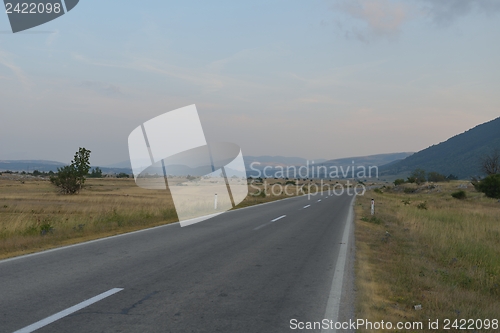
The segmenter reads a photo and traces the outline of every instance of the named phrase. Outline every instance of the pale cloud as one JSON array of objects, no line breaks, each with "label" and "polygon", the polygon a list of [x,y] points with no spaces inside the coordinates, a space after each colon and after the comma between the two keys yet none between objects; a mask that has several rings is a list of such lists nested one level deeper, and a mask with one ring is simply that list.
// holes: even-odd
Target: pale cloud
[{"label": "pale cloud", "polygon": [[374,36],[382,36],[389,37],[397,35],[404,24],[414,16],[414,9],[407,3],[397,1],[385,0],[351,0],[349,1],[343,0],[341,1],[336,1],[332,7],[333,11],[338,11],[347,14],[352,18],[356,19],[362,25],[351,25],[337,21],[337,26],[344,31],[345,37],[350,38],[354,38],[363,42],[368,42]]},{"label": "pale cloud", "polygon": [[0,51],[0,65],[2,65],[6,67],[11,70],[11,71],[19,82],[23,85],[25,89],[29,89],[31,85],[31,83],[27,76],[25,74],[21,67],[17,66],[11,59],[12,58],[8,53]]},{"label": "pale cloud", "polygon": [[387,0],[356,0],[354,1],[342,2],[337,5],[338,8],[348,13],[353,17],[362,20],[369,26],[371,30],[378,34],[391,34],[397,32],[408,17],[408,9],[404,4]]}]

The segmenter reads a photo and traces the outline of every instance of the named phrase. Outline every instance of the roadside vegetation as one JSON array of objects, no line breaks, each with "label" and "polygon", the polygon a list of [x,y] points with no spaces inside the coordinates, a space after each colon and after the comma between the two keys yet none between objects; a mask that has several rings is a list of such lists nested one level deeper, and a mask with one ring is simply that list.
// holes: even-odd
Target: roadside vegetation
[{"label": "roadside vegetation", "polygon": [[[456,319],[500,319],[500,202],[476,191],[469,182],[451,181],[445,183],[429,184],[404,183],[394,187],[369,192],[356,200],[356,236],[357,258],[356,263],[357,285],[357,318],[365,318],[371,321],[402,322],[419,321],[424,323],[424,332],[429,319],[439,319],[440,327],[439,331],[443,331],[443,321],[448,318],[452,322]],[[370,198],[376,200],[375,216],[370,215]],[[475,331],[491,331],[483,329]]]}]

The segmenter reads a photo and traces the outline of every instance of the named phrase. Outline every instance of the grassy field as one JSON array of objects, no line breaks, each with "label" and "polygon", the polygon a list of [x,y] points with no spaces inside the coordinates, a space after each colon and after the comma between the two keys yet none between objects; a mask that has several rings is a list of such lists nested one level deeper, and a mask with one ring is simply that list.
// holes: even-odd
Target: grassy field
[{"label": "grassy field", "polygon": [[[357,317],[372,321],[409,322],[423,322],[424,331],[429,331],[427,322],[439,319],[439,331],[445,331],[443,326],[446,319],[450,320],[450,331],[460,331],[451,326],[456,319],[460,320],[495,319],[500,320],[500,203],[474,191],[471,185],[466,188],[459,188],[460,181],[430,186],[402,185],[397,188],[370,191],[363,197],[358,197],[356,204],[356,243],[357,253],[356,268],[358,293],[357,297]],[[463,200],[454,199],[450,194],[463,189],[468,197]],[[376,212],[374,216],[370,215],[370,198],[375,198]],[[478,331],[500,331],[491,329]],[[414,308],[421,304],[421,310]]]},{"label": "grassy field", "polygon": [[[41,178],[13,177],[0,176],[0,259],[38,251],[50,248],[108,236],[174,222],[178,220],[171,198],[166,191],[143,189],[137,186],[133,179],[124,179],[108,178],[87,180],[85,189],[76,195],[63,195],[47,180]],[[282,179],[265,179],[264,183],[256,182],[249,186],[249,195],[237,208],[249,206],[285,198],[290,196],[279,190],[287,181]],[[303,194],[300,188],[311,180],[288,185],[288,194]],[[268,190],[264,192],[264,184]]]}]

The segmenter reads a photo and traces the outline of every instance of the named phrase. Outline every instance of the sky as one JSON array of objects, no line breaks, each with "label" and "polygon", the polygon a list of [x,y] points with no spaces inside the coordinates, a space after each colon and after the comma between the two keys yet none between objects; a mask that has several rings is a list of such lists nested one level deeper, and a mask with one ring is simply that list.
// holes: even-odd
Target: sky
[{"label": "sky", "polygon": [[72,11],[55,20],[23,32],[13,34],[6,14],[0,12],[0,159],[43,159],[69,163],[78,147],[91,149],[91,164],[103,166],[128,160],[128,135],[140,124],[163,113],[192,104],[196,104],[207,141],[226,141],[238,144],[245,155],[274,155],[329,159],[397,152],[418,151],[500,116],[500,19],[500,0],[395,0],[165,1],[81,0]]}]

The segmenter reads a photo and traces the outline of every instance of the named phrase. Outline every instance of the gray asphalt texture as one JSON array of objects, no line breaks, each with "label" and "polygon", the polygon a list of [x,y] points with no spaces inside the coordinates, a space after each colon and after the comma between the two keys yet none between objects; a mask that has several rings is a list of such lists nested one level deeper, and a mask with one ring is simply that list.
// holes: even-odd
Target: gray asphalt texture
[{"label": "gray asphalt texture", "polygon": [[[279,332],[291,332],[289,320],[308,321],[319,321],[323,319],[345,224],[352,198],[346,195],[329,197],[317,195],[308,200],[305,196],[228,212],[206,221],[183,228],[175,224],[7,261],[0,262],[0,332],[13,332],[83,301],[113,288],[124,288],[124,290],[42,328],[38,332]],[[342,311],[341,318],[354,312],[352,299]],[[282,215],[286,217],[258,229],[254,229]],[[345,273],[350,277],[346,283],[352,288],[352,274]],[[347,258],[352,268],[352,255]]]}]

